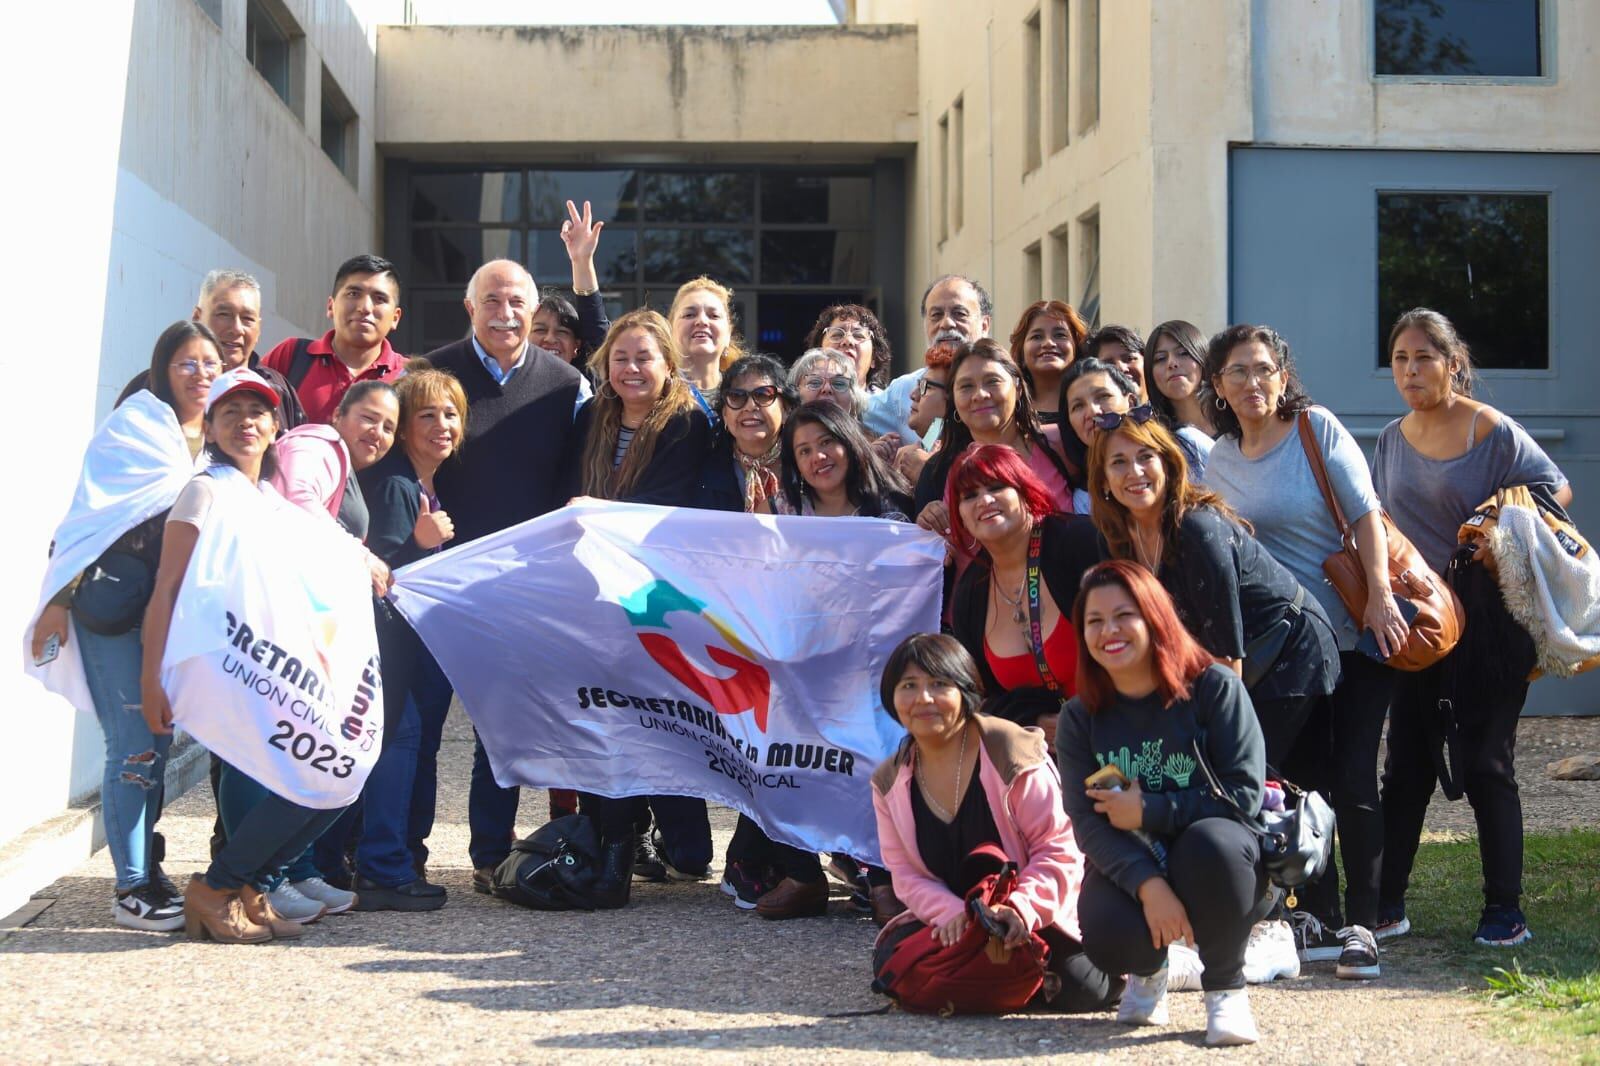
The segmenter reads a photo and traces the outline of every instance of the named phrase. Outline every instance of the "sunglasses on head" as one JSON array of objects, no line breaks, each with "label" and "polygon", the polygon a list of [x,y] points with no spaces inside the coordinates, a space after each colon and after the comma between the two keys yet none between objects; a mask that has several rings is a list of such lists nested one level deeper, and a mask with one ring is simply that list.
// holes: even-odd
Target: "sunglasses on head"
[{"label": "sunglasses on head", "polygon": [[1094,416],[1093,425],[1101,431],[1112,431],[1120,427],[1125,419],[1141,425],[1150,422],[1155,415],[1152,405],[1146,403],[1134,407],[1126,412],[1106,412]]},{"label": "sunglasses on head", "polygon": [[752,399],[759,408],[769,408],[776,400],[780,392],[774,385],[764,385],[749,389],[729,388],[723,395],[723,402],[728,409],[737,410],[744,408],[747,401]]}]

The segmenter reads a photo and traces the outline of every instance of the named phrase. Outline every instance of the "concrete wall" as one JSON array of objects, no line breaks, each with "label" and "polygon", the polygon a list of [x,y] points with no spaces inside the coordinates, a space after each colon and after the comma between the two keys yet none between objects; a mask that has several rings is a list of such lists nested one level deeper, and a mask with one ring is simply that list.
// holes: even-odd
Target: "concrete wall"
[{"label": "concrete wall", "polygon": [[[343,0],[284,0],[303,33],[299,113],[284,104],[244,57],[245,0],[223,0],[220,27],[192,0],[128,0],[102,5],[90,27],[45,5],[18,5],[0,49],[0,85],[11,102],[40,101],[8,111],[8,141],[25,146],[36,165],[11,167],[4,180],[10,212],[9,245],[27,252],[7,265],[0,316],[16,329],[27,323],[56,332],[35,358],[13,360],[17,394],[40,398],[22,408],[24,461],[13,463],[11,493],[29,505],[13,509],[9,539],[13,562],[0,604],[1,626],[15,655],[32,619],[50,537],[73,492],[85,443],[123,384],[145,364],[158,331],[193,308],[200,278],[213,266],[240,266],[257,274],[264,284],[264,347],[291,333],[322,332],[326,291],[338,261],[375,245],[374,55],[369,31]],[[93,716],[72,710],[23,675],[15,658],[0,668],[0,702],[19,721],[24,757],[15,760],[0,806],[0,844],[92,794],[99,782],[103,745]],[[355,185],[335,167],[320,148],[321,69],[324,62],[359,115]]]},{"label": "concrete wall", "polygon": [[448,158],[459,145],[470,144],[474,158],[609,158],[640,152],[677,159],[714,152],[716,158],[812,160],[871,157],[890,145],[906,152],[916,141],[917,36],[905,27],[502,27],[384,26],[379,30],[378,139],[389,153],[417,158]]}]

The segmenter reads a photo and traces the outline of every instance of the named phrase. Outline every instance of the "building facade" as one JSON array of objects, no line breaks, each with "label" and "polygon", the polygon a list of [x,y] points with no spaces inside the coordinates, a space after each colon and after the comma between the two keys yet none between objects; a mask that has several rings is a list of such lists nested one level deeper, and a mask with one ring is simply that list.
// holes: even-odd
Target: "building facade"
[{"label": "building facade", "polygon": [[[544,285],[569,278],[557,230],[568,198],[592,200],[607,226],[598,270],[612,308],[666,304],[678,282],[704,270],[732,284],[749,344],[793,359],[819,307],[842,298],[868,303],[886,320],[902,366],[919,356],[918,299],[930,278],[956,270],[984,280],[996,298],[995,334],[1005,335],[1026,303],[1050,295],[1142,332],[1165,318],[1187,318],[1209,332],[1237,319],[1273,323],[1294,345],[1308,389],[1368,442],[1401,408],[1382,362],[1380,334],[1399,309],[1426,302],[1457,319],[1483,362],[1486,399],[1520,419],[1574,480],[1580,526],[1600,531],[1600,410],[1588,339],[1600,333],[1591,280],[1600,273],[1600,73],[1584,61],[1600,43],[1600,10],[1585,0],[1357,0],[1332,5],[1240,0],[845,0],[841,27],[462,27],[399,25],[406,5],[376,0],[124,0],[85,35],[35,6],[20,8],[2,65],[9,100],[33,99],[48,85],[84,102],[69,124],[47,109],[18,109],[11,136],[49,164],[8,175],[29,273],[4,288],[7,321],[70,320],[71,341],[19,366],[24,389],[53,401],[30,408],[28,430],[53,443],[21,468],[17,544],[45,545],[71,493],[84,441],[165,324],[190,312],[201,276],[215,265],[249,269],[264,282],[265,347],[288,335],[320,333],[332,269],[350,254],[374,249],[397,261],[406,284],[399,347],[417,353],[462,335],[461,291],[476,264],[498,254],[522,260]],[[99,729],[8,669],[3,692],[28,720],[31,755],[0,814],[0,845],[92,795],[99,776]],[[43,554],[22,552],[3,604],[13,634],[30,624]],[[1536,684],[1531,711],[1600,710],[1600,680]],[[75,294],[68,314],[37,298],[42,278],[67,278]]]}]

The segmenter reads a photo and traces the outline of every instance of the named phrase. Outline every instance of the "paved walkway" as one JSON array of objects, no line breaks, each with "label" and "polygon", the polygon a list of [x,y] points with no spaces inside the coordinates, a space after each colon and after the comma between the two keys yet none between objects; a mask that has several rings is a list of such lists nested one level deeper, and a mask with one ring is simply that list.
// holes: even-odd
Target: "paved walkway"
[{"label": "paved walkway", "polygon": [[[1107,1015],[940,1019],[905,1015],[834,1017],[881,1004],[866,988],[873,925],[837,903],[829,917],[774,924],[735,910],[713,884],[640,887],[624,911],[588,915],[530,913],[471,892],[466,857],[465,793],[472,743],[457,713],[446,739],[434,872],[452,893],[448,907],[432,915],[356,914],[324,919],[299,943],[228,947],[118,929],[110,921],[111,880],[103,853],[39,895],[53,901],[26,926],[0,935],[0,1057],[9,1062],[511,1062],[568,1059],[638,1062],[908,1062],[1049,1057],[1083,1050],[1113,1061],[1215,1060],[1199,1043],[1204,1011],[1198,993],[1173,996],[1173,1024],[1164,1030],[1122,1030]],[[1494,1013],[1461,992],[1474,978],[1440,971],[1420,936],[1386,954],[1382,981],[1364,986],[1337,982],[1328,963],[1299,980],[1251,992],[1263,1043],[1228,1053],[1230,1061],[1415,1062],[1538,1061],[1538,1054],[1496,1046]],[[202,865],[213,808],[204,785],[178,801],[163,818],[173,876],[181,881]],[[1600,749],[1600,720],[1559,727],[1592,749]],[[1538,755],[1523,760],[1531,793],[1548,787]],[[720,853],[732,829],[732,814],[718,810],[713,818]],[[525,831],[543,814],[543,795],[528,792]]]}]

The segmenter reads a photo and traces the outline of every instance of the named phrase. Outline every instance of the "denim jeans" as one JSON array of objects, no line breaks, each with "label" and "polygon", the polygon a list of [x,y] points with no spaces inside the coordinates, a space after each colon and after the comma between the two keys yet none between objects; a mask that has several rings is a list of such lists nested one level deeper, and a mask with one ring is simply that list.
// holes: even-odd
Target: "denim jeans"
[{"label": "denim jeans", "polygon": [[[305,853],[310,844],[339,817],[344,809],[320,810],[302,806],[261,788],[261,796],[238,821],[229,818],[228,840],[205,873],[204,880],[212,889],[235,890],[249,884],[259,886],[268,881],[274,873]],[[241,780],[256,784],[230,765],[224,765],[222,777],[222,796],[231,808],[236,799],[242,801],[250,790],[237,787]]]},{"label": "denim jeans", "polygon": [[[217,793],[219,815],[223,823],[226,839],[231,840],[234,834],[254,810],[271,794],[269,790],[254,779],[224,762]],[[312,850],[309,842],[304,851],[287,859],[281,867],[261,870],[253,883],[263,890],[275,889],[285,880],[294,882],[322,876],[312,859]]]},{"label": "denim jeans", "polygon": [[519,800],[519,789],[515,787],[502,787],[497,784],[481,741],[474,730],[474,754],[469,791],[469,856],[474,868],[497,867],[509,855],[515,832],[515,823]]},{"label": "denim jeans", "polygon": [[73,622],[73,639],[78,640],[86,680],[104,737],[105,755],[101,789],[102,814],[118,892],[130,890],[148,882],[152,839],[161,808],[164,773],[172,736],[151,734],[143,718],[140,685],[142,643],[140,626],[118,636],[98,635]]},{"label": "denim jeans", "polygon": [[385,696],[386,717],[392,709],[398,712],[385,720],[384,746],[363,790],[361,831],[356,851],[356,870],[363,877],[390,888],[412,882],[428,853],[422,843],[431,832],[437,791],[437,753],[451,697],[448,679],[418,640],[409,653],[414,656],[400,683],[405,687],[391,693],[386,675]]}]

